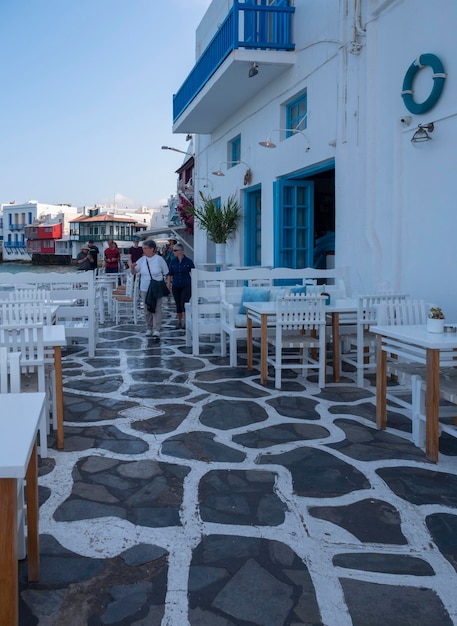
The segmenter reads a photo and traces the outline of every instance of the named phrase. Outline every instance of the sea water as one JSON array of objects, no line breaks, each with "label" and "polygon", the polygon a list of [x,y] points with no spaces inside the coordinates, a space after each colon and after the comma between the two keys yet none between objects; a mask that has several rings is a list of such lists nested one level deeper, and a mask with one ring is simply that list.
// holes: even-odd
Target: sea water
[{"label": "sea water", "polygon": [[2,262],[0,265],[0,273],[12,273],[12,274],[25,272],[36,273],[72,273],[76,271],[75,265],[39,265],[28,263]]}]

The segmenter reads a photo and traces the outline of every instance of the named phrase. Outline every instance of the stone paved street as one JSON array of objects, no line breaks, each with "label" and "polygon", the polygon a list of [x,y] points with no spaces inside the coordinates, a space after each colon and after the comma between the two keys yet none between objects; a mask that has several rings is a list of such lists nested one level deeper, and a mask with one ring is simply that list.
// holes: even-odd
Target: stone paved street
[{"label": "stone paved street", "polygon": [[259,384],[259,370],[247,372],[243,350],[238,368],[229,368],[228,358],[220,358],[218,343],[206,343],[201,357],[193,357],[185,344],[184,331],[174,329],[173,306],[168,302],[160,342],[144,336],[144,323],[100,327],[96,357],[89,360],[84,346],[69,346],[64,353],[65,420],[65,451],[57,451],[51,434],[49,458],[40,461],[40,521],[41,577],[38,583],[28,584],[26,562],[20,562],[20,626],[127,626],[262,626],[445,626],[457,623],[457,439],[441,437],[439,464],[428,463],[423,452],[411,444],[411,424],[401,409],[390,404],[389,429],[381,433],[375,426],[374,378],[370,376],[364,389],[356,388],[351,372],[344,372],[343,382],[318,390],[315,376],[304,379],[291,370],[286,373],[282,392]]}]

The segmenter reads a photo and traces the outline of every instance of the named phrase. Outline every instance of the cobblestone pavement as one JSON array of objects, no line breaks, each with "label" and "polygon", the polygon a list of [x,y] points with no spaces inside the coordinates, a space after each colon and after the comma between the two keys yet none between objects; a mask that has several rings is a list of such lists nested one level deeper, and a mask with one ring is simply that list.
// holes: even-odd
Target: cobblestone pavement
[{"label": "cobblestone pavement", "polygon": [[305,380],[291,370],[286,373],[283,391],[260,385],[258,369],[248,373],[242,351],[239,368],[229,368],[228,359],[218,356],[218,344],[206,343],[201,357],[191,356],[182,331],[174,329],[171,303],[167,303],[161,341],[145,338],[143,323],[101,327],[95,359],[88,359],[84,346],[70,346],[64,356],[65,418],[65,451],[57,451],[51,435],[49,458],[40,461],[40,520],[41,582],[28,585],[26,562],[20,562],[20,626],[134,625],[139,626],[295,626],[301,624],[335,626],[442,626],[457,623],[457,440],[445,435],[440,440],[440,463],[432,465],[411,442],[410,423],[401,409],[390,404],[389,429],[384,433],[376,430],[373,377],[362,390],[355,386],[351,374],[346,372],[342,382],[319,391],[313,376]]}]

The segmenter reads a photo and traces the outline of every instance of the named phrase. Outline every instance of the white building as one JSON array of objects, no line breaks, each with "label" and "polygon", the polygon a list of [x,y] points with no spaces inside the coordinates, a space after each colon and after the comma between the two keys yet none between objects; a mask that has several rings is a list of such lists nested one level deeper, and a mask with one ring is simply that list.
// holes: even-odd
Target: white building
[{"label": "white building", "polygon": [[55,205],[38,202],[34,200],[21,204],[10,203],[1,205],[3,216],[3,261],[31,261],[31,255],[27,250],[27,244],[26,227],[39,223],[54,224],[57,220],[62,223],[63,231],[68,234],[68,220],[77,215],[77,209],[68,205]]},{"label": "white building", "polygon": [[[456,184],[452,166],[457,144],[457,81],[453,80],[455,59],[454,26],[457,22],[457,3],[453,0],[342,0],[248,1],[234,5],[230,0],[213,0],[196,32],[197,60],[191,74],[174,97],[174,132],[195,134],[195,197],[198,197],[198,180],[212,179],[212,197],[223,200],[235,191],[244,209],[244,222],[236,238],[228,246],[228,261],[235,265],[265,265],[299,267],[313,265],[315,241],[325,232],[335,233],[335,265],[349,268],[349,290],[352,295],[386,289],[402,291],[441,305],[448,319],[457,321],[457,297],[449,284],[457,271],[453,240],[457,227],[457,213],[453,207]],[[195,232],[195,262],[214,261],[214,247],[203,232]],[[258,144],[269,139],[277,148],[270,149]],[[219,57],[207,53],[219,48]],[[225,176],[213,176],[219,169]]]}]

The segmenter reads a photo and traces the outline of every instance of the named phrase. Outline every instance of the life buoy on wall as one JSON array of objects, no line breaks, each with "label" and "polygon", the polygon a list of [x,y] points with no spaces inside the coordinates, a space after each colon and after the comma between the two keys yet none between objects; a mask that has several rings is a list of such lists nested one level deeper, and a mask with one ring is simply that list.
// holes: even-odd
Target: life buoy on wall
[{"label": "life buoy on wall", "polygon": [[[401,95],[407,110],[414,114],[422,114],[427,112],[433,108],[441,96],[446,76],[443,66],[440,60],[436,55],[430,53],[426,53],[419,56],[409,67],[404,78]],[[414,93],[412,87],[414,79],[418,71],[425,66],[430,66],[433,71],[433,87],[429,96],[423,103],[416,103],[413,97]]]}]

